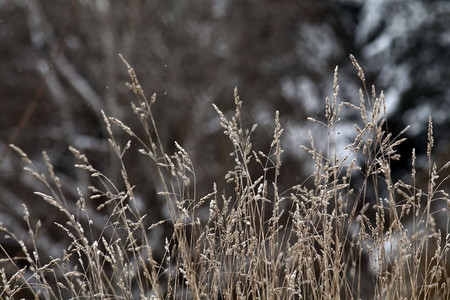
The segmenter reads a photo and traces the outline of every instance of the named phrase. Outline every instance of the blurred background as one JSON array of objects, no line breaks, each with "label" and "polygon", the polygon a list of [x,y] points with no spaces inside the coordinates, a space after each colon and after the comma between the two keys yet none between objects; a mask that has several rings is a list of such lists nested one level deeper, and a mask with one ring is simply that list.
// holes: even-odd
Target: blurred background
[{"label": "blurred background", "polygon": [[[334,67],[339,66],[340,100],[359,104],[358,89],[362,86],[348,56],[352,53],[364,69],[368,86],[375,85],[378,93],[385,90],[388,107],[388,127],[395,134],[411,123],[407,141],[399,149],[402,160],[393,166],[396,179],[410,174],[411,148],[415,147],[425,183],[427,172],[426,150],[428,114],[434,118],[435,158],[440,166],[450,159],[449,128],[450,94],[450,1],[390,0],[188,0],[115,1],[99,0],[0,0],[0,221],[13,228],[24,241],[28,240],[20,203],[27,203],[33,219],[47,220],[43,230],[49,230],[57,212],[31,192],[36,190],[45,191],[44,186],[23,172],[20,157],[8,148],[11,142],[22,148],[37,165],[45,169],[41,153],[46,149],[69,199],[77,199],[77,186],[84,192],[91,179],[73,167],[75,161],[67,146],[72,145],[85,153],[92,164],[114,180],[121,188],[119,163],[110,150],[100,109],[131,126],[138,125],[129,105],[135,96],[124,86],[129,77],[118,53],[122,54],[135,69],[147,96],[157,93],[154,109],[158,128],[166,149],[172,153],[175,140],[189,152],[196,169],[200,197],[210,191],[215,180],[222,190],[223,177],[233,161],[228,154],[233,148],[223,134],[216,114],[211,104],[215,103],[228,116],[234,112],[233,90],[236,85],[243,101],[243,120],[248,129],[255,123],[260,124],[253,138],[254,149],[268,151],[273,131],[275,110],[280,111],[281,122],[285,130],[283,137],[283,167],[280,180],[281,190],[304,181],[311,171],[309,156],[299,149],[299,144],[309,145],[309,130],[318,138],[326,136],[326,129],[306,121],[307,115],[324,121],[325,97],[332,95]],[[129,173],[145,213],[149,214],[149,222],[165,218],[164,205],[158,200],[156,178],[149,160],[131,151],[125,158],[130,168]],[[61,254],[54,245],[60,242],[61,233],[54,233],[41,240],[43,251],[55,256]],[[357,117],[348,113],[343,115],[343,141],[356,132],[351,126]],[[117,129],[117,137],[124,145],[128,139]]]}]

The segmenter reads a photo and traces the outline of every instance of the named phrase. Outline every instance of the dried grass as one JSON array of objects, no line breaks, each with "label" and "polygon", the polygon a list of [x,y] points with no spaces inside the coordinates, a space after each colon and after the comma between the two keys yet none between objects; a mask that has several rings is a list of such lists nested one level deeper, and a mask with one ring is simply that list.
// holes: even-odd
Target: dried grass
[{"label": "dried grass", "polygon": [[[47,299],[329,299],[449,299],[448,224],[448,209],[444,212],[447,218],[447,228],[437,228],[432,203],[443,202],[450,207],[449,195],[440,189],[439,173],[450,166],[449,162],[440,169],[432,160],[433,130],[431,117],[429,122],[427,155],[429,180],[426,192],[416,186],[416,166],[414,149],[410,182],[393,181],[391,174],[391,161],[401,159],[395,148],[404,141],[403,132],[395,137],[386,130],[386,101],[383,93],[377,94],[374,87],[368,94],[363,70],[353,56],[350,56],[364,87],[359,93],[359,105],[339,101],[338,69],[335,69],[333,99],[326,99],[324,121],[309,119],[325,126],[328,133],[327,149],[318,149],[311,134],[309,147],[301,147],[310,154],[316,168],[308,180],[280,193],[278,189],[279,176],[282,169],[281,127],[279,112],[275,114],[273,141],[265,152],[253,149],[250,139],[257,126],[247,129],[242,127],[241,102],[236,88],[234,95],[236,111],[230,119],[215,105],[224,133],[234,147],[230,155],[235,162],[234,169],[225,174],[225,181],[234,188],[230,195],[218,191],[215,183],[210,194],[200,197],[196,190],[196,172],[188,153],[177,143],[175,153],[169,154],[164,150],[151,109],[157,96],[147,99],[132,67],[125,61],[131,80],[127,85],[137,98],[131,107],[145,134],[141,136],[119,120],[102,113],[108,134],[108,141],[121,165],[122,182],[115,183],[90,164],[86,156],[73,147],[69,148],[79,162],[76,167],[89,173],[96,183],[88,188],[89,195],[83,194],[80,187],[75,209],[69,205],[48,155],[44,152],[43,157],[47,170],[41,172],[18,146],[11,146],[24,160],[25,170],[46,186],[47,192],[36,192],[43,200],[58,209],[64,222],[53,223],[72,240],[56,258],[40,258],[38,243],[41,223],[31,224],[27,206],[23,206],[24,219],[29,228],[30,242],[26,243],[1,224],[0,229],[22,249],[20,256],[13,256],[0,244],[1,270],[0,298],[14,299],[25,292],[31,297]],[[140,154],[147,157],[159,179],[160,194],[168,207],[170,219],[156,220],[152,226],[146,226],[147,216],[138,207],[134,191],[139,187],[131,183],[123,157],[133,148],[132,144],[138,144]],[[337,149],[339,134],[337,126],[344,108],[359,111],[360,122],[355,125],[355,139],[344,149]],[[165,238],[162,259],[155,259],[153,249],[162,245],[152,245],[149,239],[150,231],[168,224],[174,233]],[[100,201],[97,210],[105,211],[107,216],[101,235],[94,235],[91,226],[95,222],[90,216],[87,202]],[[124,146],[115,139],[113,126],[122,129],[131,139]],[[256,171],[251,165],[255,163],[262,168]]]}]

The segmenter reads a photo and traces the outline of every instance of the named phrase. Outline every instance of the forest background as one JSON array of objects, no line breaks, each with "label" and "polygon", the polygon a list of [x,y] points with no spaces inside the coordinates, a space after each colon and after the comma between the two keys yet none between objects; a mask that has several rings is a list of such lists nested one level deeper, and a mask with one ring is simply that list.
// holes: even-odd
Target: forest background
[{"label": "forest background", "polygon": [[[313,170],[313,161],[298,147],[309,143],[309,131],[321,135],[316,126],[307,121],[307,115],[322,120],[326,97],[333,93],[333,69],[339,65],[340,99],[351,102],[360,102],[355,96],[361,84],[348,56],[352,53],[364,69],[367,84],[385,92],[388,109],[387,124],[394,136],[409,124],[408,139],[397,149],[403,158],[392,165],[393,178],[400,179],[411,173],[411,149],[416,148],[419,177],[427,184],[426,145],[428,115],[433,117],[436,163],[443,165],[449,159],[450,99],[450,7],[449,1],[329,0],[320,1],[220,0],[84,1],[0,0],[0,220],[26,242],[28,234],[20,203],[26,203],[33,218],[44,220],[43,230],[49,231],[41,246],[43,252],[55,257],[63,237],[50,226],[57,219],[56,210],[32,193],[43,188],[41,184],[23,172],[20,157],[11,151],[8,145],[12,143],[21,147],[33,161],[42,162],[42,150],[46,150],[69,198],[78,199],[77,187],[88,187],[91,178],[73,167],[75,161],[68,148],[70,144],[88,155],[90,162],[114,181],[121,177],[120,164],[110,149],[101,111],[132,125],[136,123],[129,108],[132,97],[124,84],[128,79],[127,70],[118,54],[122,54],[135,69],[142,87],[148,95],[156,93],[157,101],[153,108],[162,142],[168,152],[176,151],[175,140],[190,154],[197,173],[198,195],[208,194],[214,182],[218,182],[218,190],[226,189],[222,179],[233,163],[228,154],[232,148],[222,130],[212,103],[216,104],[226,115],[234,112],[233,89],[238,86],[243,105],[245,127],[258,123],[253,142],[257,148],[268,148],[273,130],[273,112],[278,109],[283,127],[283,173],[279,180],[279,189],[283,190],[305,180]],[[125,156],[124,161],[131,162],[130,181],[140,186],[136,196],[151,220],[167,219],[166,207],[158,199],[156,174],[150,172],[142,156]],[[348,143],[356,116],[348,112],[339,126],[343,145]],[[163,227],[150,238],[158,241],[171,232]],[[125,133],[118,133],[118,140],[127,141]],[[17,247],[2,240],[4,247]],[[97,211],[97,219],[105,217]]]}]

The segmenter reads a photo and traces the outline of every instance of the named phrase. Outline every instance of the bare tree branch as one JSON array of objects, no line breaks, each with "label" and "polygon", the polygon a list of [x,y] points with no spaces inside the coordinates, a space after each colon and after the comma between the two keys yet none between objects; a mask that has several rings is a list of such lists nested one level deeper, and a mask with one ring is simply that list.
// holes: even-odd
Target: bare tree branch
[{"label": "bare tree branch", "polygon": [[102,107],[102,103],[101,98],[93,88],[87,81],[76,69],[70,62],[62,52],[56,50],[58,50],[57,40],[53,29],[46,18],[40,3],[38,0],[22,0],[21,2],[27,13],[32,43],[36,48],[41,49],[47,46],[51,49],[50,53],[53,63],[58,71],[68,82],[76,92],[80,95],[82,100],[87,104],[96,115],[100,117],[100,111]]}]

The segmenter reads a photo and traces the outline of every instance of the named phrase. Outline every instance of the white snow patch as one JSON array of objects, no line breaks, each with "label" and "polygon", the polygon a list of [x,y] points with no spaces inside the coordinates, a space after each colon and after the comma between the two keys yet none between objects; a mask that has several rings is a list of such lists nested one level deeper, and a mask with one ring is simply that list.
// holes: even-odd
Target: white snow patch
[{"label": "white snow patch", "polygon": [[282,78],[280,82],[282,95],[289,101],[296,104],[301,104],[305,110],[307,114],[315,114],[319,112],[322,103],[319,98],[315,83],[309,78],[305,76],[301,76],[295,79],[291,78]]},{"label": "white snow patch", "polygon": [[409,134],[413,136],[417,136],[421,131],[421,130],[427,126],[429,116],[430,116],[433,110],[430,104],[426,103],[425,103],[415,109],[410,110],[409,112],[405,113],[405,119],[407,123],[411,125],[409,132]]}]

